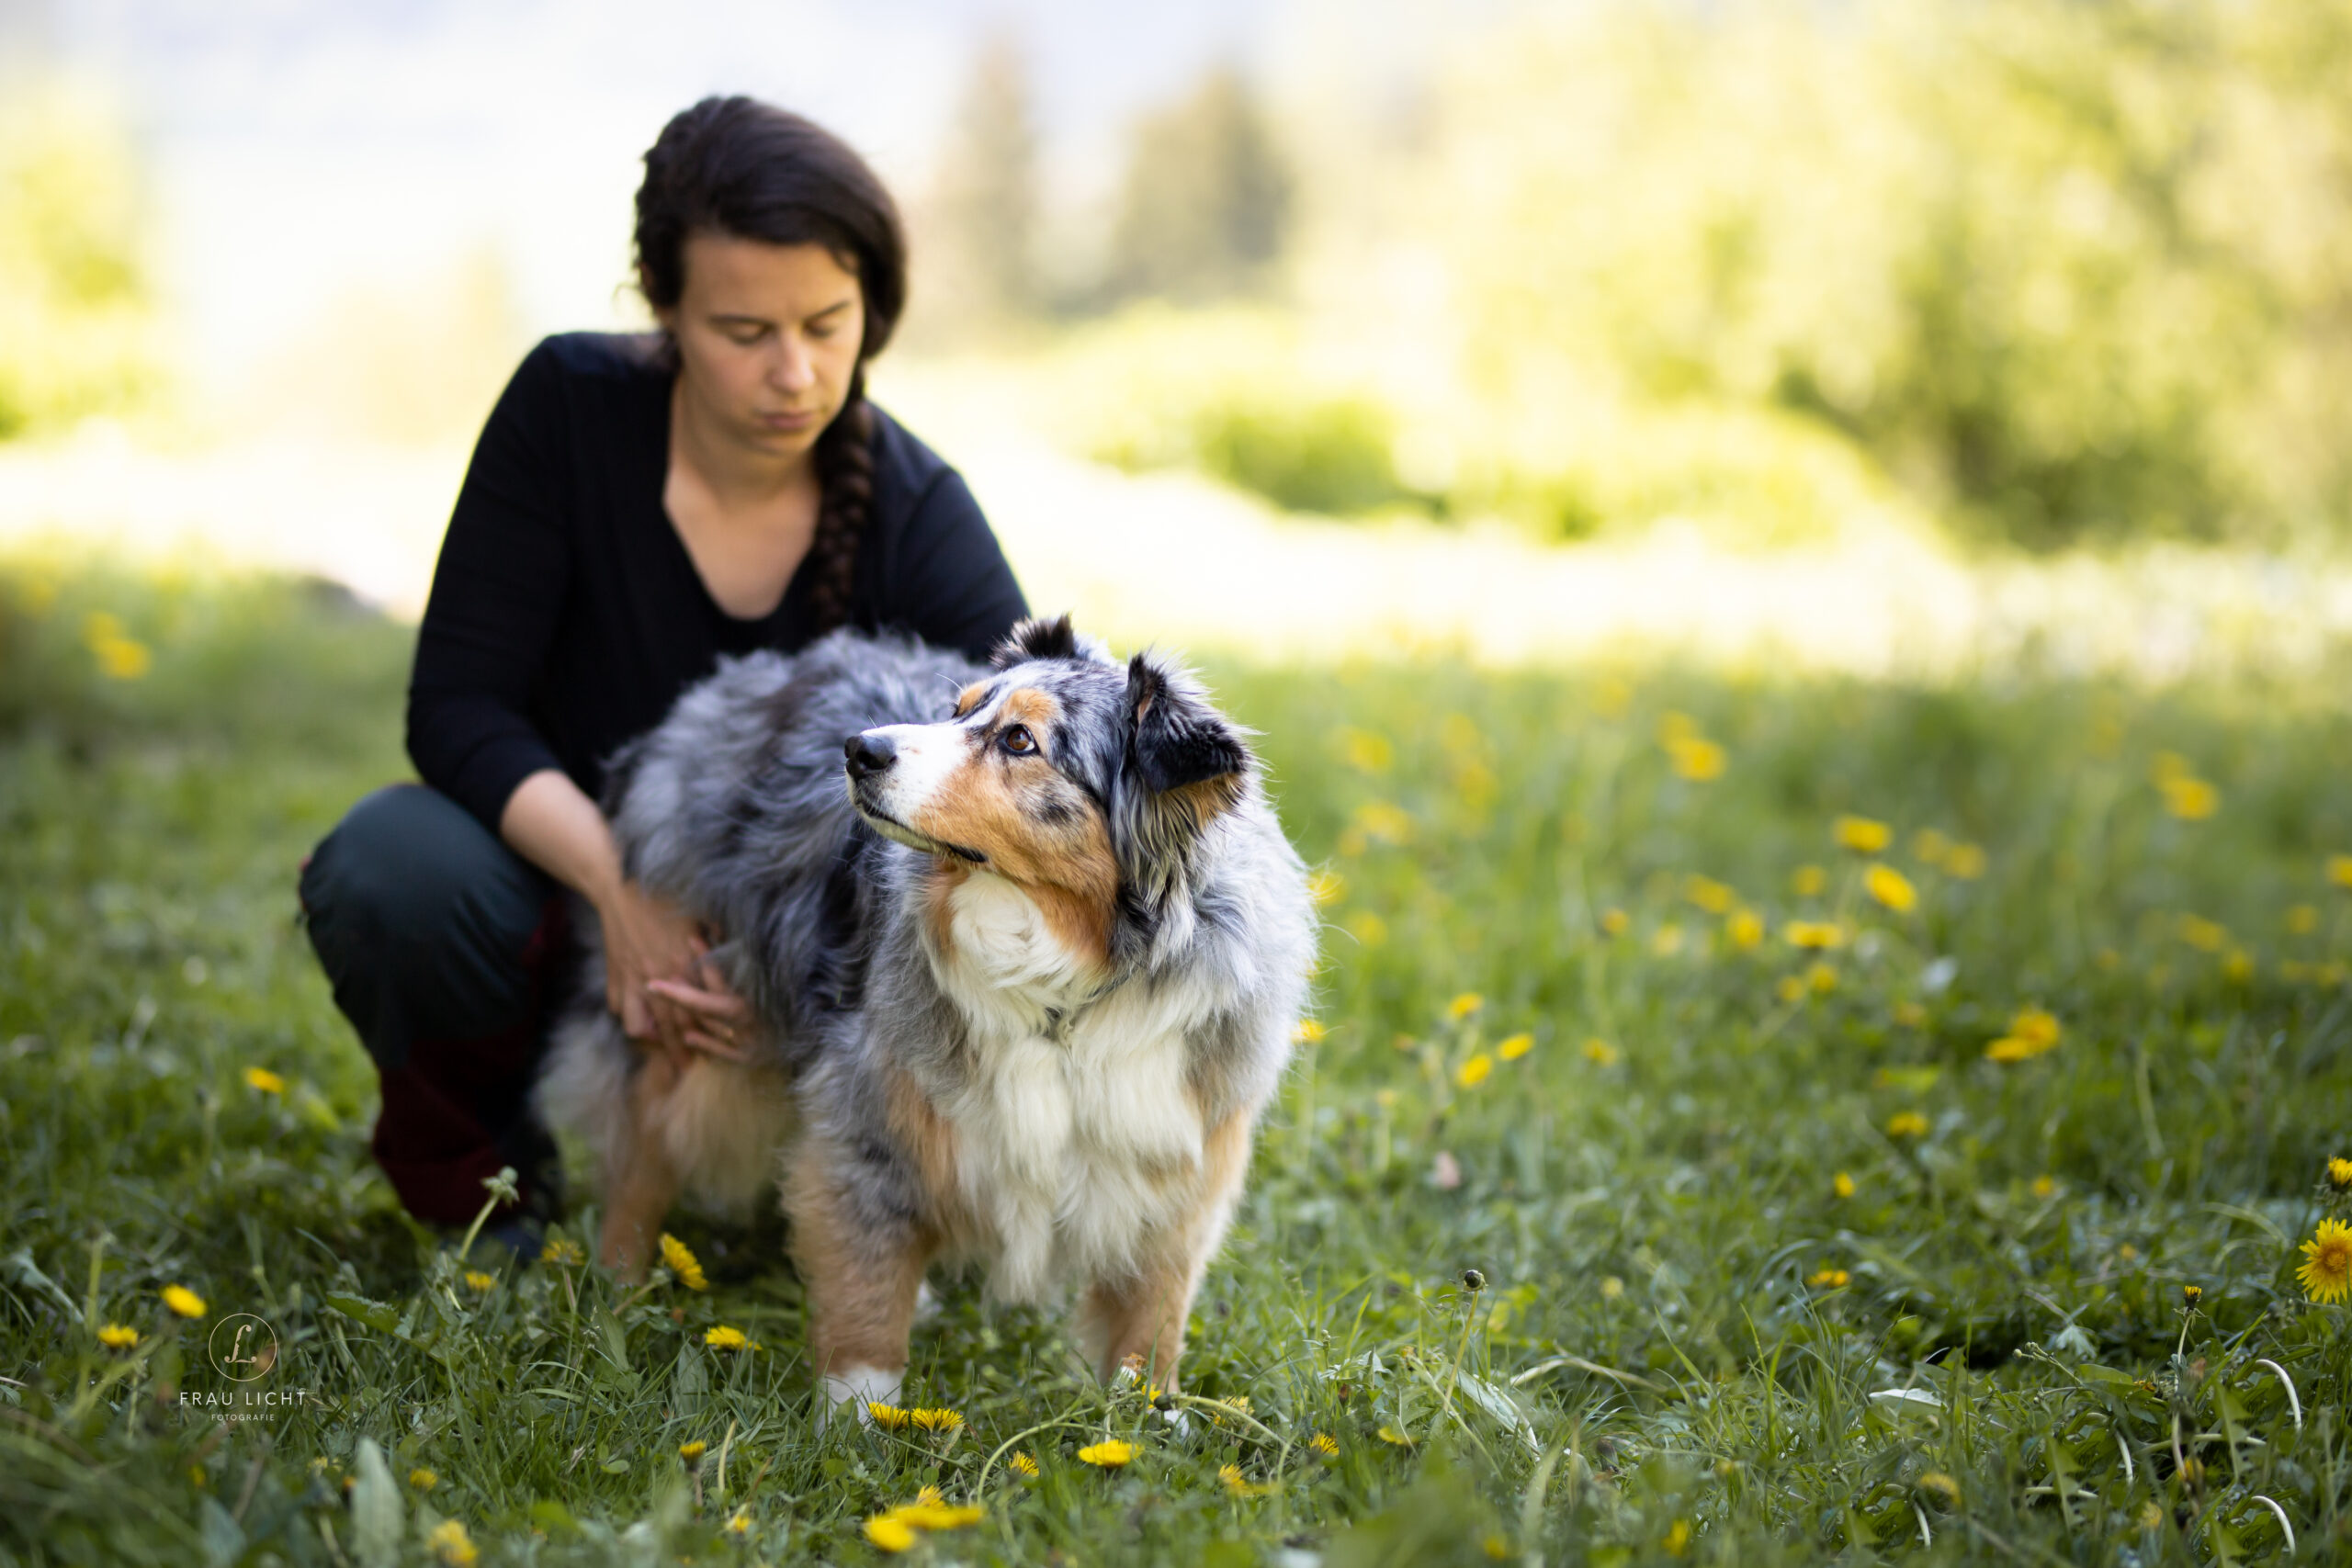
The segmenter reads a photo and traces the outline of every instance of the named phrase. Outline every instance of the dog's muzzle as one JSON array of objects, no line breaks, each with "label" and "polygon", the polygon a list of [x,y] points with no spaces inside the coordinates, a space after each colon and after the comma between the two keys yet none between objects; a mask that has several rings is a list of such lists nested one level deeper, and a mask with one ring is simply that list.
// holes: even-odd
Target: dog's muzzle
[{"label": "dog's muzzle", "polygon": [[844,744],[847,771],[852,780],[863,780],[888,770],[897,759],[895,743],[888,737],[876,732],[864,732],[848,738]]}]

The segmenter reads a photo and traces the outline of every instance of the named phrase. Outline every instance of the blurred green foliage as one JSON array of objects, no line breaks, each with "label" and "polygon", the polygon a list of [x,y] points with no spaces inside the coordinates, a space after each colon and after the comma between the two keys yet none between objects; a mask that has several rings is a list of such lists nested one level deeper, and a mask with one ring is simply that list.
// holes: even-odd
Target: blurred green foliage
[{"label": "blurred green foliage", "polygon": [[63,87],[17,82],[0,102],[0,439],[129,408],[154,379],[150,315],[139,254],[141,207],[135,160],[119,122],[93,97]]},{"label": "blurred green foliage", "polygon": [[[1976,5],[1615,2],[1525,12],[1459,39],[1408,115],[1383,107],[1357,126],[1295,108],[1300,199],[1280,343],[1243,343],[1225,312],[1142,334],[1114,321],[1068,352],[1136,355],[1125,377],[1096,379],[1165,427],[1223,433],[1255,418],[1250,462],[1231,463],[1232,437],[1137,446],[1120,400],[1080,410],[1082,443],[1122,460],[1193,461],[1283,502],[1312,492],[1343,512],[1363,504],[1362,452],[1328,437],[1329,415],[1265,413],[1282,406],[1384,406],[1400,485],[1458,515],[1504,513],[1554,536],[1684,514],[1778,542],[1833,532],[1862,510],[1893,506],[2034,549],[2152,536],[2281,543],[2343,536],[2352,522],[2352,6],[2308,0],[1993,0]],[[1180,300],[1188,287],[1154,274],[1135,285]],[[1134,188],[1172,190],[1137,159]],[[1176,247],[1144,247],[1189,278]]]}]

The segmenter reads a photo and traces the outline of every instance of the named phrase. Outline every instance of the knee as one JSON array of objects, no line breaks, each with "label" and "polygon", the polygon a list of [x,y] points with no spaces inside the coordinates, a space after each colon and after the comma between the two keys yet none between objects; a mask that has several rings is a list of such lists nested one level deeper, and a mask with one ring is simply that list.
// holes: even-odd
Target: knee
[{"label": "knee", "polygon": [[380,789],[362,799],[315,849],[300,875],[300,895],[312,942],[331,977],[359,965],[380,964],[414,947],[419,938],[449,930],[462,905],[481,900],[484,884],[514,879],[500,863],[513,857],[481,824],[446,796],[423,785],[401,784]]}]

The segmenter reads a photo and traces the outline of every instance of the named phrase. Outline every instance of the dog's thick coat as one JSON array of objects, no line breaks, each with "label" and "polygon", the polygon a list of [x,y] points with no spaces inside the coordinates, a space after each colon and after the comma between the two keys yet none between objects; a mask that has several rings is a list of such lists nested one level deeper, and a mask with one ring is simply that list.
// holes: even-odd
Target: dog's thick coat
[{"label": "dog's thick coat", "polygon": [[797,1259],[809,1293],[811,1353],[831,1398],[895,1399],[918,1291],[933,1258],[981,1263],[998,1296],[1035,1302],[1077,1292],[1080,1338],[1106,1379],[1136,1358],[1171,1388],[1190,1302],[1240,1190],[1256,1118],[1276,1088],[1303,1004],[1317,929],[1302,865],[1281,832],[1243,739],[1185,672],[1144,655],[1122,666],[1063,621],[1023,623],[987,668],[908,643],[837,633],[794,658],[764,653],[726,663],[615,763],[606,801],[628,875],[726,936],[718,955],[761,1025],[752,1066],[698,1057],[682,1070],[629,1045],[605,1008],[599,963],[559,1032],[538,1090],[550,1122],[585,1135],[604,1166],[605,1263],[642,1271],[663,1214],[682,1190],[740,1206],[781,1175]]}]

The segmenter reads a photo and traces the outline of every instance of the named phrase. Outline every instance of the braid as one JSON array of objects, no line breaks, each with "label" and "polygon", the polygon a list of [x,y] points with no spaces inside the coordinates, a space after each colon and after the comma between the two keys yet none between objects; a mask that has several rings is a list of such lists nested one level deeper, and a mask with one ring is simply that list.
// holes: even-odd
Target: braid
[{"label": "braid", "polygon": [[809,547],[814,628],[820,636],[849,622],[854,573],[872,497],[873,463],[870,445],[874,428],[871,407],[863,396],[863,370],[854,378],[844,408],[819,439],[815,454],[822,486],[818,521]]}]

